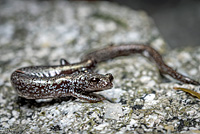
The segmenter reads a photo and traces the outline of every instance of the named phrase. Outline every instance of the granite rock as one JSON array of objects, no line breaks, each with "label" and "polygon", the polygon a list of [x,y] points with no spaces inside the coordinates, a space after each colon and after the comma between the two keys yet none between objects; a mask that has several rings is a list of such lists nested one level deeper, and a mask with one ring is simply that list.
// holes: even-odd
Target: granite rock
[{"label": "granite rock", "polygon": [[148,132],[161,133],[171,132],[180,133],[200,133],[200,101],[197,99],[181,91],[172,90],[174,86],[180,86],[192,89],[199,92],[199,87],[185,84],[180,85],[174,81],[170,81],[162,78],[154,64],[147,59],[139,55],[124,57],[99,64],[95,71],[103,74],[108,73],[112,73],[115,79],[113,88],[98,93],[113,101],[113,103],[106,100],[98,103],[88,103],[78,99],[54,100],[27,101],[18,97],[10,82],[10,75],[15,69],[23,66],[36,65],[52,65],[59,64],[60,58],[64,58],[72,63],[78,62],[83,54],[96,49],[102,48],[112,43],[115,45],[122,43],[145,43],[149,44],[163,54],[167,64],[177,69],[182,73],[200,81],[200,47],[194,48],[186,48],[175,50],[171,50],[160,35],[151,18],[144,11],[135,11],[125,7],[107,2],[79,2],[57,1],[48,2],[46,1],[10,1],[3,2],[0,6],[0,66],[0,132],[5,133],[133,133],[131,132],[140,133]]}]

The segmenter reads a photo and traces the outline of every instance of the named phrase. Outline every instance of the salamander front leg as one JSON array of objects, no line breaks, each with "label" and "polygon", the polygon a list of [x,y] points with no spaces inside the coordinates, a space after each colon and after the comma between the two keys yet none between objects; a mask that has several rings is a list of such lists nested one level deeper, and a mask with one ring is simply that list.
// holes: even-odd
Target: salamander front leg
[{"label": "salamander front leg", "polygon": [[85,93],[74,92],[70,94],[72,95],[71,96],[84,100],[89,101],[91,103],[99,102],[105,100],[105,98],[99,95],[91,93],[87,93],[89,94]]}]

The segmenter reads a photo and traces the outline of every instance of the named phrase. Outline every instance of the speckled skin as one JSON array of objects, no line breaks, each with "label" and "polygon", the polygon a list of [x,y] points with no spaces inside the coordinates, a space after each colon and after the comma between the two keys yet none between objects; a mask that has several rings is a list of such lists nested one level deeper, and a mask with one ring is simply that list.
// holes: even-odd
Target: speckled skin
[{"label": "speckled skin", "polygon": [[104,98],[99,96],[91,93],[94,92],[101,91],[107,89],[112,88],[112,84],[113,76],[109,74],[104,75],[93,73],[93,69],[97,63],[111,59],[121,56],[126,56],[132,54],[139,53],[152,60],[155,62],[159,70],[162,74],[166,74],[181,82],[196,85],[200,85],[200,83],[185,76],[172,69],[172,68],[165,64],[163,60],[161,55],[154,49],[149,46],[145,45],[137,45],[131,44],[133,45],[126,45],[110,46],[106,48],[95,51],[86,55],[82,57],[82,62],[74,64],[69,64],[65,59],[61,59],[61,66],[43,66],[27,67],[18,69],[12,73],[11,78],[11,82],[17,91],[20,96],[29,99],[36,99],[55,98],[69,96],[73,96],[77,98],[86,100],[90,102],[97,102],[103,100]]},{"label": "speckled skin", "polygon": [[56,98],[69,96],[73,96],[77,98],[86,100],[90,102],[97,102],[103,100],[104,98],[100,96],[91,93],[103,90],[112,88],[112,82],[113,78],[111,74],[104,75],[93,73],[91,69],[94,67],[95,62],[89,60],[85,62],[82,62],[78,64],[70,64],[65,60],[61,59],[61,66],[41,66],[27,67],[18,69],[12,73],[11,78],[11,82],[13,86],[17,91],[18,95],[27,99],[37,99]]}]

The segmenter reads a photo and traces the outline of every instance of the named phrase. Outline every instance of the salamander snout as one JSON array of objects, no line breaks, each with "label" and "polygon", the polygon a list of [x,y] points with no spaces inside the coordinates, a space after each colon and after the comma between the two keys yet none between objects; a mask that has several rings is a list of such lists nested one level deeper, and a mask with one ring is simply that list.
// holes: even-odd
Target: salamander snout
[{"label": "salamander snout", "polygon": [[93,73],[92,74],[88,74],[88,76],[86,80],[87,82],[86,81],[87,85],[87,88],[84,90],[87,92],[96,92],[112,88],[113,87],[113,83],[112,82],[114,78],[113,78],[112,74],[109,73],[105,75]]},{"label": "salamander snout", "polygon": [[114,79],[114,76],[113,78],[112,74],[109,73],[105,75],[109,78],[109,79],[111,83]]}]

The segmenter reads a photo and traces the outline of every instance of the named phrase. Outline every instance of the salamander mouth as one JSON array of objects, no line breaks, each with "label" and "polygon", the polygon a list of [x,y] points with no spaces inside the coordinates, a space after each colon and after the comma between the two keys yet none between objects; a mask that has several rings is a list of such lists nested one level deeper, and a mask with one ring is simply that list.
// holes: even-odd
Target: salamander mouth
[{"label": "salamander mouth", "polygon": [[114,84],[110,83],[105,87],[100,88],[102,87],[98,88],[94,88],[94,89],[89,88],[85,89],[85,92],[90,93],[94,92],[98,92],[110,89],[114,86],[112,85]]},{"label": "salamander mouth", "polygon": [[94,90],[90,92],[97,92],[110,89],[113,87],[113,83],[111,82],[107,82],[105,83],[103,84],[105,85],[102,85],[96,88],[96,90],[94,87]]}]

